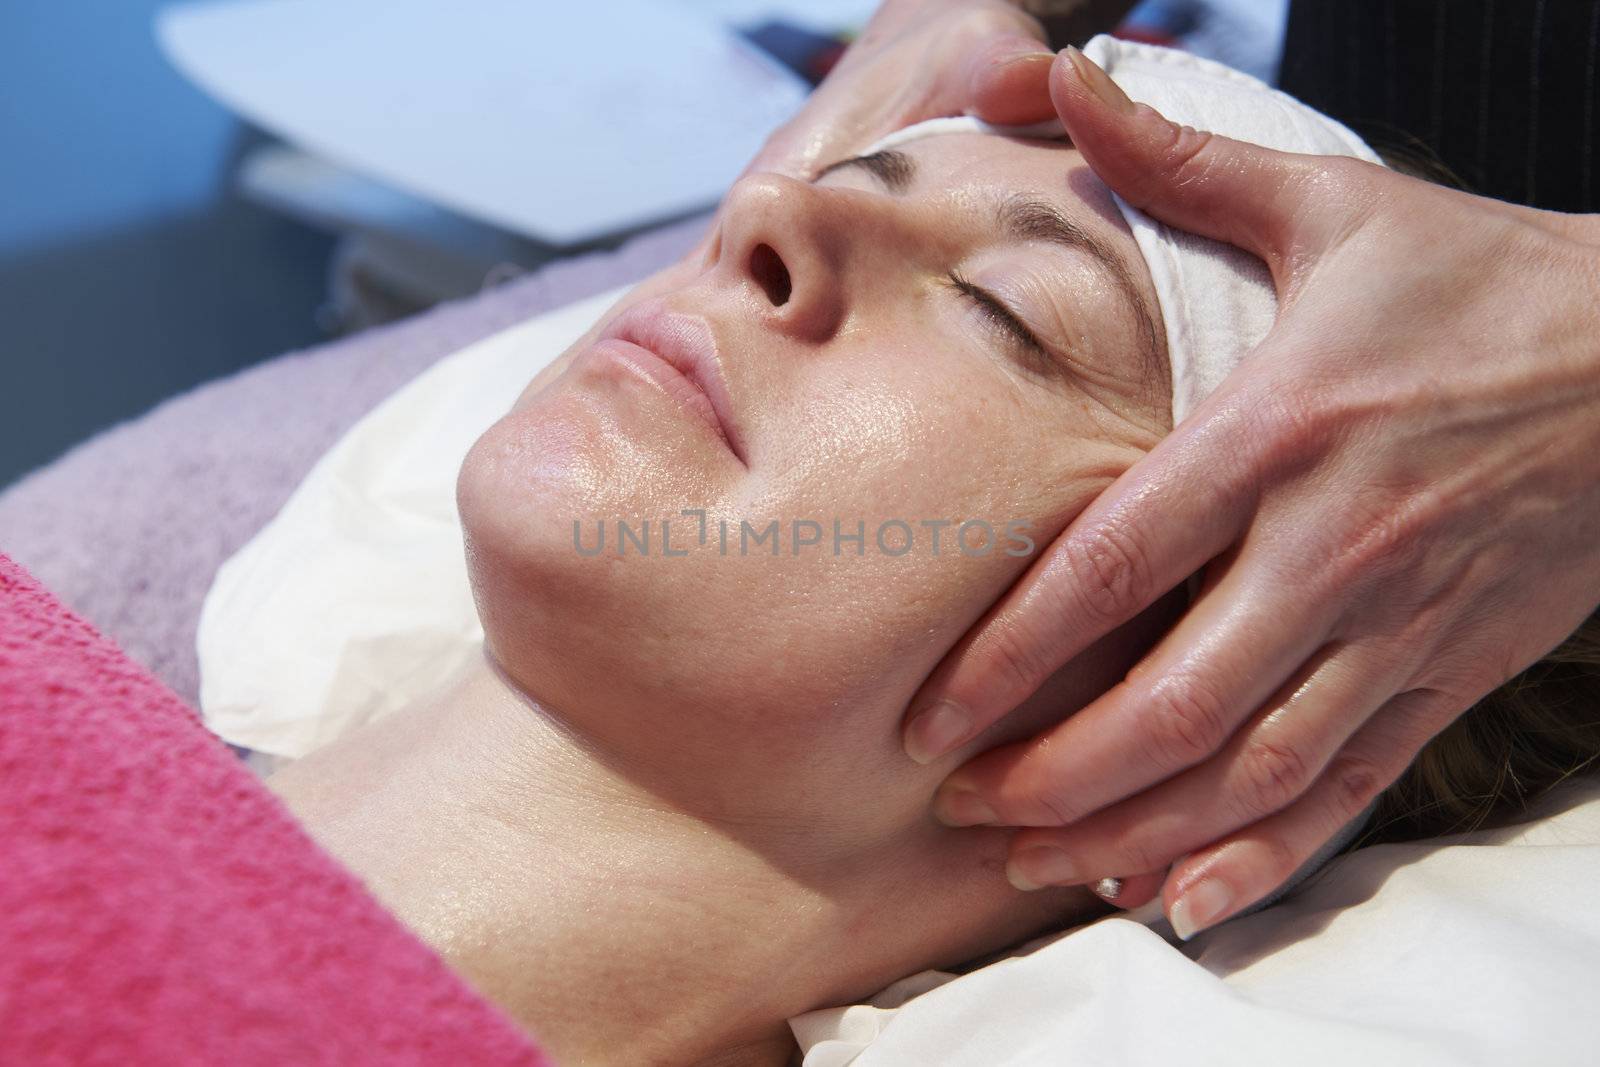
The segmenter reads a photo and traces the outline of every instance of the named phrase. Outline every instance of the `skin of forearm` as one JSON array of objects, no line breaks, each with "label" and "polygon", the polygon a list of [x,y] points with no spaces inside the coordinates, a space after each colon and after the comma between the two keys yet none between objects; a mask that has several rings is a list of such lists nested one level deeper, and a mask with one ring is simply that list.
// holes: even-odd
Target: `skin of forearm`
[{"label": "skin of forearm", "polygon": [[[1052,48],[1059,49],[1069,44],[1080,45],[1096,34],[1113,30],[1136,4],[1137,0],[1005,0],[1038,19],[1045,29]],[[863,33],[862,40],[867,41],[879,35],[890,35],[911,22],[936,12],[970,5],[974,0],[884,0]]]}]

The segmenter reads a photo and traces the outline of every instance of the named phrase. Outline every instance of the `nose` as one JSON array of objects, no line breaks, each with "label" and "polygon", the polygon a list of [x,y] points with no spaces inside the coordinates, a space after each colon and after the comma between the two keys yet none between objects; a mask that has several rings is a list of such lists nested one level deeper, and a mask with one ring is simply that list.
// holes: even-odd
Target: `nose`
[{"label": "nose", "polygon": [[858,226],[853,236],[851,215],[861,209],[836,192],[779,175],[761,174],[744,177],[730,190],[721,210],[722,240],[717,266],[734,285],[745,287],[769,326],[799,340],[813,342],[825,341],[839,330],[846,318],[848,277],[854,243],[862,239]]}]

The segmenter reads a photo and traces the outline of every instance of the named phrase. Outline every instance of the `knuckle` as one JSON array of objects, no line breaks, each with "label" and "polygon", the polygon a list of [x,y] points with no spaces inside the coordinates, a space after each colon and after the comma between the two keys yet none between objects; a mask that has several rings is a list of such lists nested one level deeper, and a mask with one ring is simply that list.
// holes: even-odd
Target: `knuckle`
[{"label": "knuckle", "polygon": [[1338,825],[1342,826],[1361,812],[1387,784],[1387,777],[1376,763],[1364,757],[1346,754],[1336,758],[1328,769],[1334,812]]},{"label": "knuckle", "polygon": [[1372,164],[1358,158],[1347,156],[1332,156],[1317,159],[1317,176],[1321,178],[1319,185],[1344,191],[1346,200],[1359,200],[1373,178]]},{"label": "knuckle", "polygon": [[1218,694],[1205,683],[1190,675],[1170,677],[1157,684],[1151,695],[1147,733],[1151,759],[1159,768],[1171,772],[1190,766],[1217,751],[1226,739],[1228,732],[1224,706]]},{"label": "knuckle", "polygon": [[1312,245],[1300,251],[1312,255],[1314,247],[1325,250],[1346,240],[1360,228],[1372,209],[1382,201],[1382,192],[1374,186],[1375,166],[1352,156],[1292,156],[1294,161],[1289,171],[1286,192],[1298,202],[1322,204],[1327,210],[1321,217],[1322,225],[1305,227],[1303,243]]},{"label": "knuckle", "polygon": [[992,679],[991,683],[1001,692],[1021,700],[1036,690],[1053,671],[1038,633],[1029,626],[1010,626],[998,629],[985,649],[986,673]]},{"label": "knuckle", "polygon": [[1117,843],[1117,851],[1125,865],[1120,870],[1132,874],[1144,874],[1166,869],[1173,856],[1169,854],[1161,852],[1154,847],[1154,842],[1144,835],[1132,836]]},{"label": "knuckle", "polygon": [[1373,521],[1352,547],[1347,556],[1347,563],[1365,572],[1380,568],[1387,568],[1409,553],[1408,548],[1415,543],[1418,532],[1418,524],[1407,507],[1383,514]]},{"label": "knuckle", "polygon": [[1033,799],[1037,807],[1040,822],[1047,825],[1067,825],[1078,821],[1086,813],[1081,806],[1070,797],[1070,792],[1062,783],[1052,780],[1047,782],[1033,792]]},{"label": "knuckle", "polygon": [[1063,549],[1066,564],[1074,583],[1080,608],[1101,624],[1118,624],[1138,613],[1152,598],[1151,579],[1146,556],[1132,532],[1120,524],[1108,521],[1069,540]]},{"label": "knuckle", "polygon": [[1133,205],[1142,209],[1149,207],[1154,198],[1153,193],[1158,186],[1172,185],[1181,188],[1206,182],[1220,162],[1216,153],[1209,150],[1216,139],[1213,134],[1182,125],[1167,122],[1165,143],[1158,146],[1157,163],[1145,176],[1143,187],[1135,190],[1137,198]]},{"label": "knuckle", "polygon": [[[1442,621],[1436,619],[1428,625],[1412,625],[1403,630],[1399,639],[1409,647],[1428,650],[1425,661],[1419,665],[1418,679],[1431,689],[1451,694],[1464,706],[1476,699],[1467,695],[1487,693],[1506,679],[1490,680],[1492,671],[1507,662],[1499,657],[1508,654],[1506,644],[1489,647],[1467,647],[1464,642],[1438,639],[1444,631]],[[1415,697],[1410,697],[1403,702],[1408,708],[1416,703]]]},{"label": "knuckle", "polygon": [[1274,886],[1280,885],[1298,870],[1308,857],[1303,857],[1292,848],[1287,841],[1276,835],[1270,835],[1258,839],[1265,853],[1263,862],[1268,876],[1264,881]]},{"label": "knuckle", "polygon": [[[1466,691],[1435,688],[1415,688],[1395,697],[1384,709],[1386,722],[1384,732],[1388,750],[1409,760],[1424,748],[1438,733],[1453,722],[1473,704],[1475,698]],[[1398,771],[1389,778],[1398,777]]]},{"label": "knuckle", "polygon": [[1258,741],[1246,747],[1241,756],[1241,769],[1243,780],[1235,794],[1235,802],[1240,809],[1239,814],[1249,821],[1254,821],[1272,814],[1285,807],[1302,793],[1308,783],[1309,764],[1293,746]]},{"label": "knuckle", "polygon": [[1265,452],[1266,465],[1278,473],[1290,473],[1305,469],[1325,454],[1336,432],[1337,412],[1314,390],[1302,383],[1297,386],[1269,392],[1257,410],[1257,431],[1253,435]]},{"label": "knuckle", "polygon": [[1363,577],[1390,573],[1415,558],[1430,536],[1441,506],[1436,490],[1423,487],[1398,504],[1391,501],[1383,501],[1353,534],[1331,571],[1351,577]]}]

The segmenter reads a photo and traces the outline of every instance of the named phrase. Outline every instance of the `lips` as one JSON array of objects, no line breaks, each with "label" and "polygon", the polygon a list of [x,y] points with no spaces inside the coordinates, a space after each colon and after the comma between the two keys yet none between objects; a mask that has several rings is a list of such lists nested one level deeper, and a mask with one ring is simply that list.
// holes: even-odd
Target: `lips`
[{"label": "lips", "polygon": [[624,359],[657,361],[665,367],[640,366],[641,372],[652,378],[694,414],[706,421],[740,461],[748,465],[744,442],[733,419],[731,400],[716,340],[708,322],[696,316],[667,309],[660,300],[649,300],[630,308],[606,328],[597,344],[615,346]]}]

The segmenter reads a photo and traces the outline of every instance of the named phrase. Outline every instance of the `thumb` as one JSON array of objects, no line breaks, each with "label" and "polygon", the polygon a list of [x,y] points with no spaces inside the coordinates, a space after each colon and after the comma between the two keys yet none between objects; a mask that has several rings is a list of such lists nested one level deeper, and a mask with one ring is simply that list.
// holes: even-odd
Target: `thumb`
[{"label": "thumb", "polygon": [[[1054,63],[1050,84],[1052,101],[1073,142],[1099,178],[1132,206],[1171,226],[1238,246],[1264,260],[1281,284],[1288,267],[1324,249],[1344,228],[1348,215],[1337,206],[1351,202],[1349,182],[1364,182],[1367,164],[1346,158],[1281,152],[1175,124],[1148,105],[1134,103],[1099,65],[1071,46]],[[1329,197],[1328,186],[1342,186],[1346,195]]]},{"label": "thumb", "polygon": [[983,120],[1000,125],[1025,125],[1041,122],[1055,117],[1050,91],[1050,75],[1055,55],[1039,39],[1023,35],[996,35],[974,51],[967,61],[967,77],[971,111]]}]

